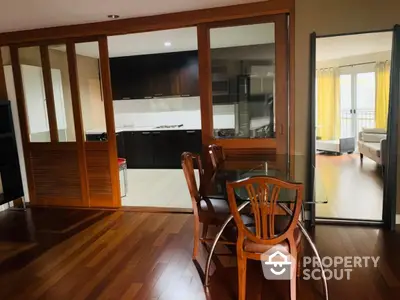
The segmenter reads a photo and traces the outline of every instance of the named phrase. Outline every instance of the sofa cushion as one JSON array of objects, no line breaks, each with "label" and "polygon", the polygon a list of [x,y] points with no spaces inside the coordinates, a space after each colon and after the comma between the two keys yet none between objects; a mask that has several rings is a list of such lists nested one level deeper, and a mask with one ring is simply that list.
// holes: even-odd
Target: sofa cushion
[{"label": "sofa cushion", "polygon": [[364,128],[363,127],[362,132],[367,133],[372,133],[385,134],[387,133],[386,129],[380,128]]},{"label": "sofa cushion", "polygon": [[375,143],[381,143],[379,142],[383,139],[386,139],[386,134],[376,133],[369,133],[363,132],[362,135],[362,139],[364,142]]},{"label": "sofa cushion", "polygon": [[380,147],[381,147],[380,143],[370,143],[366,142],[365,144],[364,142],[364,148],[368,148],[368,152],[373,155],[379,157],[380,157],[381,151]]}]

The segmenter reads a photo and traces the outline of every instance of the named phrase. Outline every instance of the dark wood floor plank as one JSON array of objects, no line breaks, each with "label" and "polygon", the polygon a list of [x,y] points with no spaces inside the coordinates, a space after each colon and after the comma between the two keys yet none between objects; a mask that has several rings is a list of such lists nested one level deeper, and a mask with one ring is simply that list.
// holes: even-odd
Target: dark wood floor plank
[{"label": "dark wood floor plank", "polygon": [[[143,300],[147,299],[166,300],[228,300],[237,299],[237,272],[234,256],[220,256],[214,260],[211,284],[208,290],[204,290],[201,279],[207,253],[204,247],[200,248],[198,263],[194,264],[191,258],[193,239],[193,216],[188,214],[118,212],[95,210],[87,213],[80,210],[31,209],[26,212],[0,212],[0,240],[4,257],[0,262],[0,299],[118,299]],[[330,299],[396,299],[400,290],[400,260],[397,255],[400,251],[400,233],[373,228],[318,225],[312,234],[322,256],[380,256],[379,268],[368,267],[353,270],[351,280],[329,281]],[[289,299],[288,282],[267,281],[263,278],[259,262],[250,262],[248,272],[247,299]],[[298,287],[298,300],[322,300],[322,282],[300,280]],[[231,252],[220,246],[218,252]],[[14,230],[20,236],[14,237],[9,230]],[[305,252],[310,254],[310,249],[306,247]]]}]

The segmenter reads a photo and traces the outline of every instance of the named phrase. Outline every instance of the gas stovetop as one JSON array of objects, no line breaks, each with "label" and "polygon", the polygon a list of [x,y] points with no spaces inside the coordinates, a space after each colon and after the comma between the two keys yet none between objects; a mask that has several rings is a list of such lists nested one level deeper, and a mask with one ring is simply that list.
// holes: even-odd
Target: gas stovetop
[{"label": "gas stovetop", "polygon": [[168,128],[178,128],[183,127],[183,124],[178,124],[180,125],[161,125],[156,127],[157,129]]}]

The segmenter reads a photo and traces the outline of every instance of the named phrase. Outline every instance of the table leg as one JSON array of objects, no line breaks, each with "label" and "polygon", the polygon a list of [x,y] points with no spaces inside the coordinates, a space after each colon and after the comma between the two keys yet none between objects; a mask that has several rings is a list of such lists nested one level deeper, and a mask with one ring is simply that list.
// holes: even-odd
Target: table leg
[{"label": "table leg", "polygon": [[298,224],[298,225],[301,231],[306,238],[312,249],[318,260],[322,274],[322,276],[324,287],[325,299],[328,300],[329,298],[327,281],[324,268],[323,269],[322,261],[319,254],[317,249],[314,243],[309,235],[307,231],[301,223],[299,219]]},{"label": "table leg", "polygon": [[[207,259],[205,271],[205,284],[203,285],[208,286],[209,284],[209,272],[211,264],[212,256],[215,250],[215,248],[224,230],[229,223],[233,218],[233,217],[232,213],[226,220],[219,231],[215,237],[215,238],[209,253]],[[238,211],[239,211],[243,210],[246,206],[250,204],[250,201],[247,201],[243,203],[238,207]]]}]

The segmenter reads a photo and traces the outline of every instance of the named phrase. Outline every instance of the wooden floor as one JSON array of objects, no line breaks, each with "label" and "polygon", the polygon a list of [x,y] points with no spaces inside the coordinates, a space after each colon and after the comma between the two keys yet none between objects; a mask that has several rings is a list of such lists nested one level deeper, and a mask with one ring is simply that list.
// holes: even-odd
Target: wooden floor
[{"label": "wooden floor", "polygon": [[[201,268],[204,268],[204,249],[199,261],[200,271],[191,260],[192,240],[192,214],[166,214],[113,211],[49,209],[31,209],[26,212],[0,212],[0,299],[133,299],[186,300],[209,299],[221,300],[237,298],[235,257],[229,256],[220,256],[216,259],[210,287],[208,291],[203,290]],[[384,231],[372,228],[342,227],[319,225],[315,230],[314,237],[322,256],[349,255],[380,255],[379,267],[358,268],[351,273],[351,280],[329,281],[331,300],[364,299],[398,299],[400,294],[400,233]],[[288,283],[284,281],[268,281],[263,278],[259,262],[250,263],[248,271],[248,299],[288,299]],[[322,299],[320,282],[301,280],[298,284],[298,298],[307,300]]]},{"label": "wooden floor", "polygon": [[327,200],[329,204],[321,204],[316,206],[316,213],[317,217],[369,220],[382,220],[383,198],[383,182],[380,169],[375,162],[365,156],[362,164],[358,154],[345,154],[338,156],[323,154],[316,154],[316,201],[322,201]]}]

